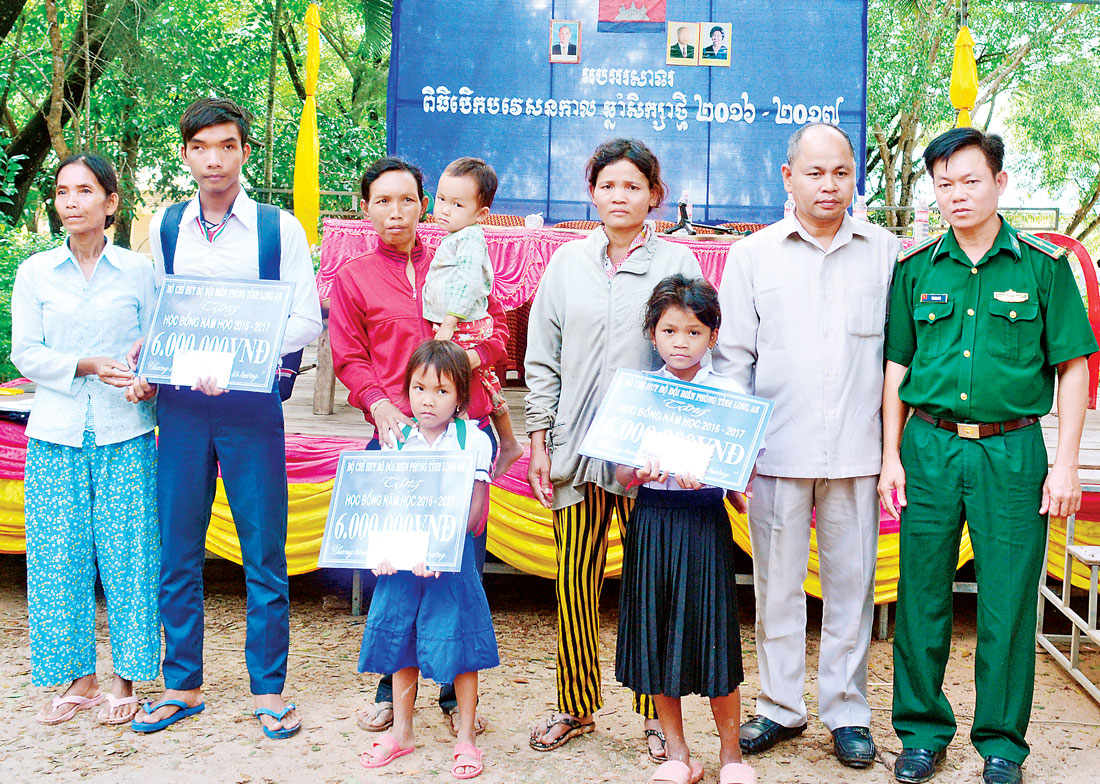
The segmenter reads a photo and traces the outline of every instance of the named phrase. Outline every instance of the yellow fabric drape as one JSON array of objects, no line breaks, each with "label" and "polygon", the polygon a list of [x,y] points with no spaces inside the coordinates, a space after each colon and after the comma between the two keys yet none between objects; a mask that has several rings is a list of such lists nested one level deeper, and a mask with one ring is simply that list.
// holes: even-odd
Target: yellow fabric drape
[{"label": "yellow fabric drape", "polygon": [[[487,549],[506,563],[527,573],[552,579],[556,573],[552,514],[532,499],[492,486]],[[293,575],[315,571],[334,480],[315,483],[294,483],[289,486],[289,513],[287,547],[288,571]],[[23,482],[15,480],[0,480],[0,553],[25,553],[23,505]],[[223,485],[219,478],[206,544],[207,550],[223,558],[241,564],[240,549]],[[898,572],[898,533],[880,535],[874,601],[879,604],[896,600]],[[1064,519],[1053,519],[1047,568],[1054,577],[1062,576],[1066,528]],[[617,523],[611,526],[606,575],[614,577],[621,574],[622,550]],[[740,548],[751,555],[747,518],[727,506],[734,539]],[[1076,540],[1078,544],[1100,545],[1100,520],[1076,520]],[[817,598],[821,595],[816,537],[812,534],[806,591]],[[973,552],[968,533],[964,528],[960,549],[959,567],[971,560]],[[1080,563],[1074,563],[1073,586],[1088,588],[1088,571]]]},{"label": "yellow fabric drape", "polygon": [[25,553],[24,484],[22,480],[0,480],[0,553],[8,553],[12,554]]},{"label": "yellow fabric drape", "polygon": [[305,87],[306,97],[303,107],[296,148],[294,176],[294,214],[301,223],[311,246],[318,243],[319,201],[319,141],[317,125],[315,96],[319,69],[319,10],[317,4],[310,4],[305,16],[305,23],[307,30],[307,50]]},{"label": "yellow fabric drape", "polygon": [[949,92],[951,102],[955,109],[959,111],[956,127],[968,127],[972,125],[970,111],[974,108],[978,91],[978,79],[975,59],[973,53],[974,41],[967,26],[962,26],[958,31],[954,46],[954,57]]}]

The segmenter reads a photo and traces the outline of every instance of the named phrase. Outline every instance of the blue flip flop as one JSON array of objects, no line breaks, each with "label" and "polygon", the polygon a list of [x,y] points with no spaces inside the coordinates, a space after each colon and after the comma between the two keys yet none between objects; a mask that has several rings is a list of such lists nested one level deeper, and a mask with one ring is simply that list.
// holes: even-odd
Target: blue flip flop
[{"label": "blue flip flop", "polygon": [[281,722],[289,712],[296,709],[295,703],[288,703],[280,713],[268,708],[256,708],[253,713],[261,725],[262,730],[268,738],[278,740],[290,738],[299,732],[301,728],[301,722],[290,728],[282,728],[274,730],[268,728],[259,717],[263,715],[271,716],[276,720]]},{"label": "blue flip flop", "polygon": [[151,714],[163,706],[174,706],[180,710],[155,723],[139,723],[135,721],[131,721],[131,729],[141,733],[151,733],[159,731],[182,719],[195,715],[203,711],[205,707],[205,702],[193,707],[180,700],[172,699],[167,699],[152,705],[145,702],[142,706],[146,714]]}]

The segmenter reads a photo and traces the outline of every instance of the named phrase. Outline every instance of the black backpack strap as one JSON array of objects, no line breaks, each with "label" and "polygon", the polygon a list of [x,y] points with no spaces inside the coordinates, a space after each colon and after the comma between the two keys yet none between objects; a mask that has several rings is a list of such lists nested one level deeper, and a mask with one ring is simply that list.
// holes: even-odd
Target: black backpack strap
[{"label": "black backpack strap", "polygon": [[165,211],[160,228],[160,235],[163,261],[165,274],[169,275],[174,274],[174,256],[183,214],[189,202],[185,201],[171,205]]},{"label": "black backpack strap", "polygon": [[[281,210],[275,205],[257,203],[257,215],[259,274],[260,280],[281,280],[281,234],[280,230]],[[295,380],[300,368],[305,349],[282,356],[278,373],[278,387],[281,400],[286,401],[291,397]]]},{"label": "black backpack strap", "polygon": [[259,262],[259,279],[264,280],[280,280],[281,243],[280,224],[280,209],[274,205],[257,203],[257,215]]}]

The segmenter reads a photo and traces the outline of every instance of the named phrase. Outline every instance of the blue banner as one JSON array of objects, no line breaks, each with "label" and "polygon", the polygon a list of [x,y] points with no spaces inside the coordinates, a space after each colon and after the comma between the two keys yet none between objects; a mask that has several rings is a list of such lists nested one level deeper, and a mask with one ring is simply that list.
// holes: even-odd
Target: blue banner
[{"label": "blue banner", "polygon": [[[788,138],[799,125],[816,120],[837,122],[854,140],[862,190],[866,131],[866,0],[733,0],[709,2],[667,0],[663,22],[616,22],[617,32],[600,30],[600,19],[608,17],[607,3],[599,0],[497,1],[491,0],[402,0],[394,5],[386,142],[390,151],[422,166],[431,192],[447,162],[467,154],[489,160],[501,177],[493,212],[514,214],[543,213],[550,224],[565,219],[596,219],[584,175],[585,164],[599,142],[623,136],[641,139],[658,154],[670,198],[655,217],[674,220],[675,203],[685,191],[694,207],[694,220],[711,224],[728,221],[771,222],[780,218],[786,197],[780,177]],[[649,3],[623,4],[622,20]]]},{"label": "blue banner", "polygon": [[661,470],[675,474],[691,474],[705,484],[739,491],[744,490],[761,446],[773,405],[769,400],[620,368],[616,374],[579,449],[582,454],[621,465],[644,466],[648,460],[655,460]]}]

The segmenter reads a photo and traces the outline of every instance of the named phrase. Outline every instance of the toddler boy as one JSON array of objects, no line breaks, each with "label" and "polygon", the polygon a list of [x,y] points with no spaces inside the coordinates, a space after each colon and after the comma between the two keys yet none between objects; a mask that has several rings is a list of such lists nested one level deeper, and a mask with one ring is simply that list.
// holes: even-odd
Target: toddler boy
[{"label": "toddler boy", "polygon": [[[493,168],[480,158],[462,157],[449,164],[440,177],[433,214],[437,223],[448,232],[433,257],[423,289],[423,316],[435,325],[435,339],[452,340],[467,350],[490,338],[493,331],[492,319],[488,315],[488,297],[493,285],[493,270],[484,233],[478,222],[487,217],[497,188],[498,180]],[[492,476],[500,476],[522,455],[523,449],[514,435],[500,381],[492,367],[480,366],[473,371],[489,395],[493,406],[491,419],[499,437],[499,453]]]}]

